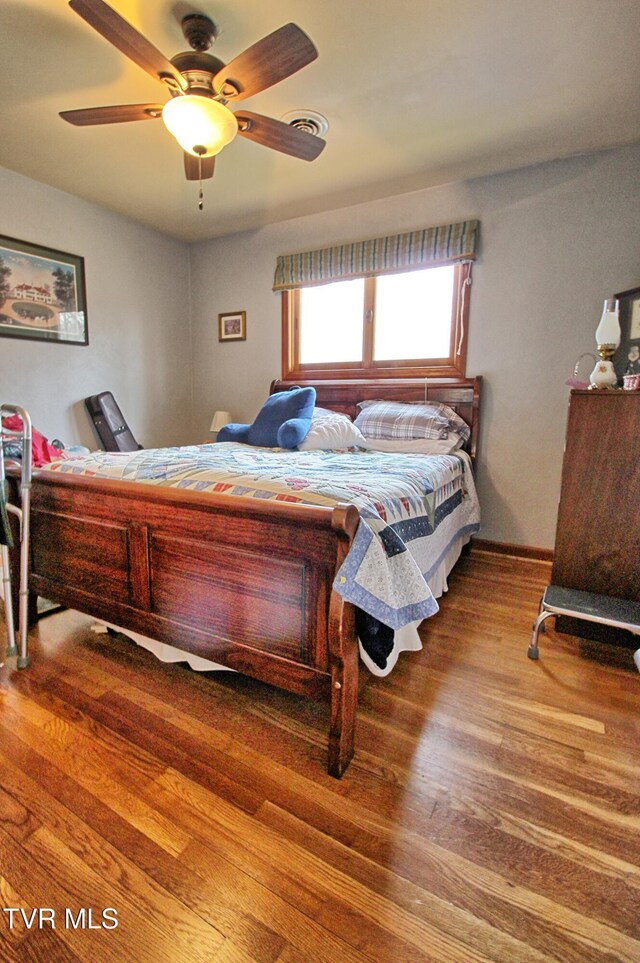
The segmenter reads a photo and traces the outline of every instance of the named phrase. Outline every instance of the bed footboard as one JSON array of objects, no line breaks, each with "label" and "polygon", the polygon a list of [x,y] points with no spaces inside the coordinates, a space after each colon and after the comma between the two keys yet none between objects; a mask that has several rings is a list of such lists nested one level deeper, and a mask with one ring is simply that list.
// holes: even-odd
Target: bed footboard
[{"label": "bed footboard", "polygon": [[329,772],[339,778],[353,755],[358,679],[358,658],[353,607],[331,590],[335,572],[345,557],[359,520],[355,506],[341,505],[333,509],[292,503],[194,493],[162,487],[35,472],[32,491],[30,592],[223,664],[255,678],[311,698],[330,700]]}]

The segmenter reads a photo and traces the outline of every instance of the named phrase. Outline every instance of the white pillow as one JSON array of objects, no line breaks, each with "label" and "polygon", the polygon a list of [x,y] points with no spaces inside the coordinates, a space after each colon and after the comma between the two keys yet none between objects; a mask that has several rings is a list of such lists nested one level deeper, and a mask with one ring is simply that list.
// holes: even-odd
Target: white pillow
[{"label": "white pillow", "polygon": [[426,439],[422,438],[397,440],[385,439],[365,438],[364,444],[360,446],[369,450],[390,453],[415,453],[431,455],[442,454],[448,454],[458,449],[464,444],[464,440],[458,433],[450,431],[447,439]]},{"label": "white pillow", "polygon": [[298,450],[326,450],[351,448],[355,446],[365,447],[365,439],[359,430],[346,415],[326,409],[315,407],[313,413],[311,427],[303,442],[298,446]]}]

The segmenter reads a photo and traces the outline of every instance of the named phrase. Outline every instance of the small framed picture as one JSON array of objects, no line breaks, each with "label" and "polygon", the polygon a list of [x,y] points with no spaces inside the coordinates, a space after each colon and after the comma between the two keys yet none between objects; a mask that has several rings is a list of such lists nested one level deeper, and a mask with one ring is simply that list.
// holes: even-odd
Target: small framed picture
[{"label": "small framed picture", "polygon": [[638,357],[640,350],[640,286],[614,295],[619,302],[619,317],[621,332],[621,343],[614,358],[614,364],[620,380],[625,374],[640,373],[640,361]]},{"label": "small framed picture", "polygon": [[238,311],[240,312],[227,313],[218,315],[219,327],[219,341],[242,341],[246,340],[246,311]]},{"label": "small framed picture", "polygon": [[5,236],[0,236],[0,336],[24,339],[83,345],[88,344],[84,262],[82,257]]},{"label": "small framed picture", "polygon": [[634,341],[640,340],[640,290],[639,288],[634,296],[628,298],[629,304],[628,310],[629,312],[629,340]]}]

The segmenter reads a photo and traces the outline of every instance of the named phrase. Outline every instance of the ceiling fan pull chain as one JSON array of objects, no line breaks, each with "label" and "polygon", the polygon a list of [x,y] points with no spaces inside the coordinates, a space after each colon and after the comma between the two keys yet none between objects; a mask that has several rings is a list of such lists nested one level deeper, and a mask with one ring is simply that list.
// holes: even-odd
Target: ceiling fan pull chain
[{"label": "ceiling fan pull chain", "polygon": [[199,162],[199,186],[198,207],[199,211],[203,211],[203,198],[202,175],[202,156],[199,156],[198,160]]}]

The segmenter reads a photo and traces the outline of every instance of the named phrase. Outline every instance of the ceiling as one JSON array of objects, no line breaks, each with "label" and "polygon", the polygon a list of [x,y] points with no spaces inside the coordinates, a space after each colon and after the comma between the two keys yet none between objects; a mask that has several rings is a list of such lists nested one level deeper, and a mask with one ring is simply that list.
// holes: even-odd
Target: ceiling
[{"label": "ceiling", "polygon": [[326,150],[314,163],[297,160],[238,137],[217,159],[215,177],[205,183],[205,208],[197,211],[197,183],[185,181],[181,150],[160,121],[75,129],[57,117],[60,110],[116,104],[166,101],[165,88],[116,50],[61,0],[0,0],[0,165],[124,214],[175,238],[193,241],[260,226],[270,222],[602,148],[640,140],[640,76],[637,54],[640,37],[640,4],[634,0],[359,0],[111,0],[111,5],[168,57],[187,48],[179,23],[184,13],[198,11],[211,16],[221,31],[211,52],[225,62],[282,24],[293,21],[309,34],[320,52],[317,60],[280,84],[242,102],[242,107],[278,118],[296,107],[318,111],[329,119]]}]

